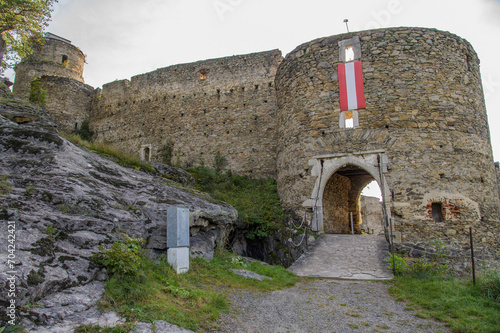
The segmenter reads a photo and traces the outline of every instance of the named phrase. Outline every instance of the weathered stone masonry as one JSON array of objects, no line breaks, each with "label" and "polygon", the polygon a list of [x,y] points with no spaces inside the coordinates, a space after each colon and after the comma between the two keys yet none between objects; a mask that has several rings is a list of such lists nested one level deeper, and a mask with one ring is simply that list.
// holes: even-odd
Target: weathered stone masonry
[{"label": "weathered stone masonry", "polygon": [[[71,73],[58,68],[49,73],[40,71],[44,85],[49,92],[49,108],[64,129],[72,129],[87,117],[99,141],[105,141],[118,148],[146,159],[158,159],[158,149],[170,141],[174,147],[173,162],[184,165],[211,164],[217,150],[229,160],[228,168],[235,172],[276,178],[283,206],[300,214],[309,212],[315,229],[330,232],[350,232],[349,213],[353,212],[355,232],[359,232],[360,212],[359,196],[364,186],[375,179],[381,187],[388,215],[404,220],[421,223],[425,226],[396,226],[396,233],[402,242],[418,242],[433,236],[444,237],[459,246],[466,246],[467,226],[480,227],[479,238],[489,253],[499,255],[498,219],[499,207],[497,176],[493,160],[477,55],[468,42],[453,34],[432,29],[414,28],[389,28],[351,33],[317,39],[299,46],[284,58],[278,50],[172,66],[105,85],[93,93]],[[345,47],[353,47],[354,60],[362,60],[366,107],[352,112],[340,112],[337,64],[347,62]],[[15,90],[19,95],[27,83],[26,73],[39,73],[39,63],[31,60],[18,66]],[[55,65],[73,69],[73,63],[84,60],[70,58],[68,63]],[[54,65],[61,55],[59,46],[51,54]],[[431,229],[435,224],[459,227],[459,229]]]},{"label": "weathered stone masonry", "polygon": [[276,138],[275,127],[276,100],[274,90],[274,75],[282,58],[279,50],[204,61],[188,64],[172,66],[134,77],[130,81],[126,80],[118,81],[104,85],[100,98],[90,116],[99,141],[107,141],[120,149],[136,155],[142,147],[150,147],[151,156],[155,158],[159,149],[169,140],[174,146],[174,155],[173,162],[185,165],[196,165],[202,162],[212,166],[215,153],[219,150],[228,160],[230,169],[239,173],[276,177],[275,158]]}]

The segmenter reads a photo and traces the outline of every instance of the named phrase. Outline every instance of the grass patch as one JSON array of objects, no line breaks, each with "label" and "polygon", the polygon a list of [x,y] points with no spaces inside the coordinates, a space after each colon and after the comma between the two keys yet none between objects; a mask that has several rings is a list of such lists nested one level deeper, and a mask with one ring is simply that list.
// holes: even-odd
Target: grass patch
[{"label": "grass patch", "polygon": [[127,323],[125,324],[119,325],[112,327],[103,327],[96,325],[83,325],[76,328],[74,332],[77,333],[126,333],[130,332],[133,328],[133,323]]},{"label": "grass patch", "polygon": [[102,142],[96,143],[85,140],[78,134],[70,134],[61,132],[60,135],[70,141],[74,143],[85,147],[91,151],[105,156],[116,162],[118,164],[122,166],[132,168],[143,171],[148,172],[155,172],[155,169],[148,164],[139,160],[135,157],[115,149],[107,144]]},{"label": "grass patch", "polygon": [[395,276],[390,289],[391,294],[399,298],[403,298],[409,301],[412,308],[417,308],[420,310],[416,315],[422,318],[431,317],[435,318],[444,322],[455,331],[462,332],[500,332],[500,304],[486,297],[483,290],[481,281],[475,287],[471,281],[445,276],[428,276],[421,278],[411,275]]},{"label": "grass patch", "polygon": [[[243,262],[226,253],[215,257],[209,262],[203,259],[199,258],[190,261],[190,270],[186,273],[177,275],[164,259],[154,262],[146,258],[137,274],[119,272],[110,277],[106,283],[106,292],[100,304],[102,310],[113,310],[126,318],[128,322],[153,322],[157,320],[164,320],[168,322],[194,331],[209,329],[221,313],[229,310],[225,294],[232,290],[245,288],[264,291],[273,290],[295,285],[299,278],[280,266],[265,265],[257,262]],[[230,269],[239,269],[243,268],[272,278],[261,281],[242,277],[233,273]]]},{"label": "grass patch", "polygon": [[12,189],[12,185],[9,183],[8,178],[6,175],[0,175],[0,196],[8,194]]},{"label": "grass patch", "polygon": [[268,236],[271,231],[276,229],[278,225],[282,225],[284,220],[284,215],[277,191],[276,181],[270,178],[262,179],[256,179],[246,176],[238,175],[227,172],[219,172],[203,166],[200,166],[189,170],[197,182],[198,189],[209,194],[213,198],[228,203],[237,209],[239,218],[249,226],[250,230],[245,236],[250,239],[261,238]]}]

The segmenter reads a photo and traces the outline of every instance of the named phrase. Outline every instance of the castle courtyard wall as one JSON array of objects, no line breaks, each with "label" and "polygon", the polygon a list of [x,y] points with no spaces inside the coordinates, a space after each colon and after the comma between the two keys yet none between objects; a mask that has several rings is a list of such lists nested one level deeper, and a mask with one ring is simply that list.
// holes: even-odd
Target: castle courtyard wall
[{"label": "castle courtyard wall", "polygon": [[202,164],[213,166],[215,154],[219,152],[228,160],[227,168],[238,173],[259,176],[276,177],[275,155],[276,143],[276,100],[274,86],[274,77],[278,66],[282,59],[281,52],[277,50],[265,52],[203,61],[172,66],[134,77],[130,80],[117,81],[104,85],[98,101],[91,114],[90,120],[98,141],[105,141],[122,150],[145,159],[159,160],[159,149],[169,142],[173,144],[174,154],[172,162],[184,166],[192,166]]}]

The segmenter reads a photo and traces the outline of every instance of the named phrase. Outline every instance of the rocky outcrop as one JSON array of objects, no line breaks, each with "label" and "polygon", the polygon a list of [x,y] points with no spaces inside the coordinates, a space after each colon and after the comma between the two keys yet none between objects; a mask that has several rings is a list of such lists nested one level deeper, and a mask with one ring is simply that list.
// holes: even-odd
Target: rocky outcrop
[{"label": "rocky outcrop", "polygon": [[[93,290],[102,292],[102,281],[107,275],[90,260],[99,245],[108,246],[123,235],[145,238],[147,247],[154,252],[166,251],[166,210],[171,206],[187,207],[191,213],[191,225],[200,240],[208,239],[213,249],[218,240],[219,230],[225,230],[232,227],[237,218],[237,211],[229,205],[216,202],[209,197],[188,188],[189,176],[177,170],[175,175],[184,177],[186,186],[176,183],[158,173],[146,173],[120,166],[108,159],[76,145],[60,137],[52,119],[41,111],[2,92],[0,99],[0,227],[0,287],[9,286],[9,272],[15,272],[16,280],[15,286],[18,314],[25,317],[25,324],[54,325],[81,311],[90,311],[93,300],[88,300],[88,306],[76,306],[75,300],[81,292],[70,292],[95,283]],[[4,292],[0,294],[0,304],[7,306],[10,300]],[[15,225],[15,239],[8,236],[8,230],[12,230]],[[14,265],[9,268],[7,260],[13,258]],[[45,304],[42,311],[33,304]],[[66,305],[56,303],[63,298]],[[8,319],[3,316],[0,325]],[[203,247],[194,245],[197,251]],[[207,253],[196,253],[206,257]],[[54,296],[63,293],[64,297]]]}]

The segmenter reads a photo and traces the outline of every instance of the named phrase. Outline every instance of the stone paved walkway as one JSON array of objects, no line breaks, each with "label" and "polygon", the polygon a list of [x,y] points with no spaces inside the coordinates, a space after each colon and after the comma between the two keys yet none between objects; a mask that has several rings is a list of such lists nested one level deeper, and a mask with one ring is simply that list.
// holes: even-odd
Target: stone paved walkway
[{"label": "stone paved walkway", "polygon": [[384,259],[388,254],[388,246],[384,236],[366,235],[323,234],[316,241],[293,265],[289,267],[289,270],[300,276],[342,279],[363,280],[385,280],[393,278],[393,274],[387,267],[387,263]]}]

